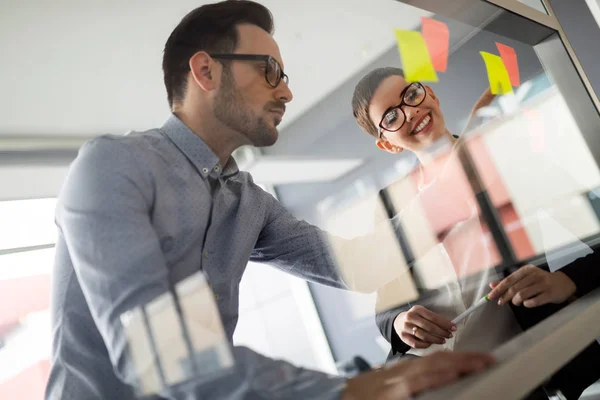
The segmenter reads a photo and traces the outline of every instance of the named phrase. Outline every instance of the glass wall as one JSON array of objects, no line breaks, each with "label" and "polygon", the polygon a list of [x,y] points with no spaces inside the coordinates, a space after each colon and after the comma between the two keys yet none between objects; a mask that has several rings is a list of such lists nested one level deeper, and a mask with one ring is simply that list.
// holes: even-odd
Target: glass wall
[{"label": "glass wall", "polygon": [[[441,13],[430,16],[448,28],[449,38],[447,69],[437,73],[438,82],[426,82],[438,98],[448,130],[458,137],[478,175],[474,182],[467,164],[454,144],[437,142],[430,149],[433,161],[425,169],[409,150],[393,155],[377,149],[374,140],[358,128],[350,113],[349,98],[357,82],[372,69],[391,66],[407,68],[395,44],[322,102],[332,109],[347,107],[345,113],[334,112],[327,116],[328,129],[319,128],[324,116],[315,108],[296,123],[318,138],[300,151],[293,148],[293,139],[265,153],[328,158],[363,158],[362,166],[327,185],[319,183],[277,185],[278,196],[295,214],[347,239],[380,235],[367,256],[350,251],[345,246],[335,252],[341,270],[354,271],[362,264],[381,259],[381,251],[396,267],[397,279],[386,283],[378,295],[346,293],[316,285],[312,289],[336,359],[343,362],[358,353],[373,362],[383,362],[390,347],[375,325],[374,312],[417,304],[431,304],[430,293],[437,293],[438,301],[457,302],[466,308],[477,298],[465,294],[468,285],[482,286],[470,295],[486,294],[488,280],[501,277],[506,268],[532,261],[555,270],[590,252],[600,233],[598,202],[600,147],[595,146],[600,119],[561,41],[553,31],[487,4],[475,17],[449,18],[455,10],[440,6]],[[490,78],[480,51],[499,55],[499,45],[510,47],[516,56],[518,82],[511,82],[511,90],[499,95],[484,94],[490,87]],[[449,293],[462,293],[462,299],[440,300],[439,292],[458,283]],[[422,24],[390,26],[390,36],[394,28],[424,32]],[[400,2],[396,6],[398,15],[412,7]],[[299,135],[293,125],[281,134]],[[423,188],[423,171],[433,183]],[[445,309],[448,319],[458,309]],[[370,271],[379,271],[376,266],[362,265]]]},{"label": "glass wall", "polygon": [[[390,332],[382,336],[383,324],[391,325],[397,314],[419,304],[451,320],[490,290],[488,284],[503,277],[508,268],[531,262],[554,271],[590,252],[600,241],[600,115],[556,31],[482,1],[467,10],[451,2],[422,2],[429,8],[420,10],[418,1],[383,1],[350,3],[336,18],[312,19],[313,5],[303,7],[303,25],[314,24],[314,32],[332,37],[347,24],[360,33],[361,46],[350,46],[344,37],[335,36],[340,48],[319,48],[318,58],[306,53],[307,66],[286,66],[297,100],[305,108],[281,129],[278,144],[247,156],[255,182],[265,189],[272,184],[277,198],[296,216],[327,231],[331,254],[342,277],[356,292],[309,284],[270,267],[250,263],[240,284],[239,318],[233,341],[268,356],[330,373],[344,373],[356,355],[375,365],[385,361],[390,350]],[[56,233],[54,222],[55,198],[0,201],[0,398],[41,398],[48,375],[51,343],[49,324],[50,290]],[[447,132],[454,134],[433,142],[417,156],[409,150],[394,153],[377,148],[377,139],[359,129],[350,106],[355,86],[368,72],[381,67],[401,67],[408,74],[418,52],[420,45],[436,76],[405,81],[420,81],[439,104]],[[520,330],[510,313],[488,315],[476,314],[466,320],[446,348],[485,350],[494,348]],[[308,87],[295,87],[292,71],[305,74],[304,82],[312,79],[332,89],[307,106]],[[341,58],[362,60],[344,69],[347,75],[330,77],[317,68]],[[282,10],[274,12],[278,31],[301,42],[302,35],[291,28],[295,15],[276,21]],[[403,44],[395,29],[418,33],[418,47],[400,55]],[[461,337],[477,337],[477,324],[488,330],[485,340],[459,341]],[[522,0],[523,4],[549,15],[542,1]],[[238,152],[240,167],[246,164]],[[281,48],[284,55],[295,49]],[[306,48],[317,47],[315,39]],[[485,63],[495,59],[495,67]]]}]

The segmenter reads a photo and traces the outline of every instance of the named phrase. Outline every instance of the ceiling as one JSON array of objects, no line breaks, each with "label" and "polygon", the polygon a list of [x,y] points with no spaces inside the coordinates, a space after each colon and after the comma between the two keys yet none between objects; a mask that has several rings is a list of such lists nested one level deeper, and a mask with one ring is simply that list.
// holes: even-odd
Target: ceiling
[{"label": "ceiling", "polygon": [[[110,0],[79,0],[33,1],[2,0],[0,14],[0,52],[4,61],[0,67],[0,136],[49,135],[53,137],[97,135],[147,129],[162,124],[169,112],[162,82],[161,61],[163,45],[171,31],[185,14],[206,1]],[[393,28],[411,29],[419,24],[419,17],[429,13],[391,0],[307,0],[303,2],[288,0],[259,0],[273,11],[276,28],[275,37],[280,46],[295,99],[290,105],[282,127],[288,126],[313,105],[394,44]]]}]

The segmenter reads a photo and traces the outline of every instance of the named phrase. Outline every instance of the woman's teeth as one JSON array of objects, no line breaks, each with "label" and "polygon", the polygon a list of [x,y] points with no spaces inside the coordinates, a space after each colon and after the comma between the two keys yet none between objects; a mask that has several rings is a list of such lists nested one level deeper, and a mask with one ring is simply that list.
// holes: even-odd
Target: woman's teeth
[{"label": "woman's teeth", "polygon": [[431,115],[427,115],[422,121],[412,132],[413,136],[415,134],[417,134],[428,125],[431,120]]}]

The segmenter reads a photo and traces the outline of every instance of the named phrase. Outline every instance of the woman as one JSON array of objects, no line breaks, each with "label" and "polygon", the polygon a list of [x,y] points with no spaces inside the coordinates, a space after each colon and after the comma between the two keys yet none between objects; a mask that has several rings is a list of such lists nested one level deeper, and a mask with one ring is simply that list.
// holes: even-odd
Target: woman
[{"label": "woman", "polygon": [[[481,246],[483,234],[476,204],[471,204],[472,212],[441,237],[438,245],[415,257],[418,266],[420,257],[424,259],[437,251],[443,256],[434,258],[446,277],[430,295],[421,294],[418,305],[409,304],[403,307],[385,310],[377,314],[377,323],[383,335],[392,344],[392,354],[400,353],[420,356],[438,349],[491,351],[521,331],[510,308],[488,304],[459,323],[453,324],[451,320],[491,290],[490,298],[500,305],[510,303],[534,307],[547,303],[564,303],[570,296],[591,290],[582,270],[583,259],[577,260],[571,268],[565,267],[562,272],[550,273],[533,266],[526,266],[504,280],[492,268],[485,268],[467,278],[462,264],[477,263],[484,267],[495,265],[493,249],[489,249],[487,260],[480,252],[475,259],[448,257],[447,247],[460,240],[461,252],[471,254],[470,246]],[[364,77],[357,85],[352,101],[353,112],[359,126],[367,133],[374,137],[376,146],[383,151],[398,154],[406,150],[414,153],[419,161],[419,181],[416,195],[399,213],[398,217],[402,221],[402,214],[413,212],[412,208],[438,186],[444,186],[444,180],[452,171],[453,158],[462,142],[447,130],[440,103],[432,89],[419,83],[407,83],[401,69],[389,67],[376,69]],[[429,150],[434,142],[444,140],[452,143],[452,150],[443,167],[428,168],[437,162]],[[404,276],[378,290],[378,303],[389,305],[391,301],[381,301],[397,294]],[[467,127],[471,122],[477,109],[490,104],[494,96],[487,90],[474,106]],[[580,382],[576,388],[570,388],[569,398],[576,398],[595,378],[591,376]],[[588,264],[599,257],[596,253],[586,258]],[[473,201],[471,193],[462,198],[464,202]],[[592,275],[598,278],[599,265]],[[585,352],[598,354],[597,348]]]},{"label": "woman", "polygon": [[[438,244],[416,255],[415,272],[422,276],[440,275],[444,278],[429,285],[429,296],[421,296],[419,305],[410,305],[407,309],[387,311],[377,315],[382,334],[391,342],[393,352],[423,355],[439,349],[464,350],[476,348],[480,351],[490,351],[521,331],[510,310],[491,306],[485,307],[456,325],[451,320],[489,292],[489,284],[502,278],[492,269],[473,271],[473,267],[492,266],[495,260],[493,251],[482,241],[484,237],[474,196],[470,193],[462,193],[460,199],[460,223],[456,223],[445,232]],[[459,165],[456,149],[462,143],[447,130],[439,100],[431,88],[417,82],[410,84],[404,79],[402,70],[390,67],[373,70],[357,85],[352,102],[354,115],[361,128],[376,138],[375,143],[379,149],[395,154],[405,151],[414,152],[420,162],[418,190],[415,197],[400,212],[398,217],[401,221],[404,214],[410,213],[428,196],[454,179]],[[452,143],[453,149],[442,165],[429,150],[434,142],[443,140]],[[395,295],[399,282],[395,280],[378,291],[378,302]],[[478,106],[489,104],[494,97],[485,93]],[[443,199],[439,199],[442,207],[456,207]],[[490,330],[489,323],[496,325],[498,329]]]}]

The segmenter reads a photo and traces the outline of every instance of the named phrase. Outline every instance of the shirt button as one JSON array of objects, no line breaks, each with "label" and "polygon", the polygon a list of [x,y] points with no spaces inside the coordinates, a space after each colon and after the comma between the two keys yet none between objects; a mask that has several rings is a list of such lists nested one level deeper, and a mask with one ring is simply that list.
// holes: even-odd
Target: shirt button
[{"label": "shirt button", "polygon": [[208,258],[209,253],[207,252],[209,251],[204,251],[203,254],[204,258]]},{"label": "shirt button", "polygon": [[219,172],[220,171],[220,167],[219,166],[215,166],[214,169],[215,172]]},{"label": "shirt button", "polygon": [[209,169],[205,167],[202,169],[203,174],[204,172],[206,175],[209,171]]}]

